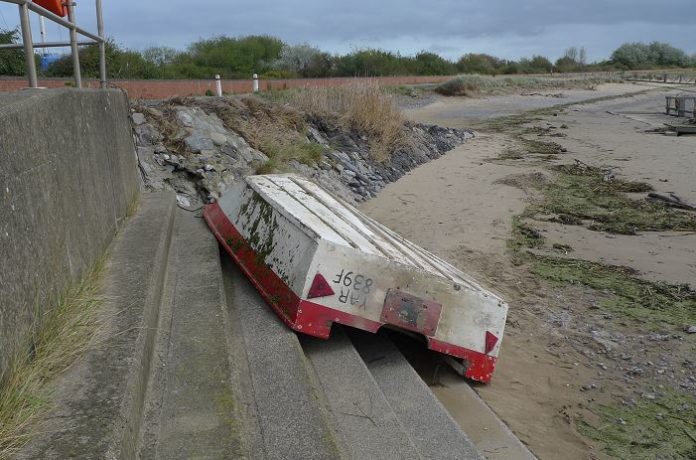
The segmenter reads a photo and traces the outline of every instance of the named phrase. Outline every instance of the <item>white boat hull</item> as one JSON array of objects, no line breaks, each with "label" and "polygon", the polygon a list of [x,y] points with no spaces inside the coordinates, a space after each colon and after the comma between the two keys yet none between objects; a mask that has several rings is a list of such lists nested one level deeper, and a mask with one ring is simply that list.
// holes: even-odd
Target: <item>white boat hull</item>
[{"label": "white boat hull", "polygon": [[329,337],[334,322],[373,332],[385,325],[423,335],[430,349],[460,359],[464,376],[482,382],[489,382],[494,371],[504,332],[507,306],[498,296],[484,289],[458,269],[379,224],[308,180],[292,175],[249,176],[244,183],[229,191],[218,202],[205,207],[204,218],[224,248],[235,260],[267,302],[289,327],[299,332],[322,338]]}]

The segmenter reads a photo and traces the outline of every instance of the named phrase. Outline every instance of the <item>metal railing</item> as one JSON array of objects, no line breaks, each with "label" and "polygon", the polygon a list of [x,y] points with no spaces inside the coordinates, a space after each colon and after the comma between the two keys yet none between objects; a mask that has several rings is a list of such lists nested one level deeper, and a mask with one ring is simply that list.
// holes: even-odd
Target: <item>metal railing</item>
[{"label": "metal railing", "polygon": [[[20,25],[22,36],[22,43],[0,45],[0,49],[24,49],[28,82],[30,87],[34,88],[38,87],[38,81],[34,51],[34,48],[44,48],[70,46],[73,66],[75,86],[81,89],[82,83],[78,47],[97,44],[99,48],[100,87],[105,88],[107,84],[104,29],[102,10],[102,0],[96,0],[96,18],[98,31],[96,35],[76,26],[75,8],[76,4],[72,0],[67,0],[64,4],[67,10],[68,16],[67,20],[47,10],[30,0],[0,0],[0,2],[15,4],[19,6]],[[50,42],[34,43],[29,18],[29,10],[57,24],[70,30],[70,41],[66,43],[56,42]],[[78,34],[89,39],[89,41],[78,41]]]}]

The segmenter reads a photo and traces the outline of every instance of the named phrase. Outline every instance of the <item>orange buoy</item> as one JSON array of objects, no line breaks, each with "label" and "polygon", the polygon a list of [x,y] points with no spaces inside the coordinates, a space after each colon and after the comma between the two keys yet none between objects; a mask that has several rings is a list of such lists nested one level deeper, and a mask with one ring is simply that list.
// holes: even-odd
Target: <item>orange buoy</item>
[{"label": "orange buoy", "polygon": [[64,17],[66,16],[67,12],[63,2],[63,0],[34,0],[34,3],[59,16]]}]

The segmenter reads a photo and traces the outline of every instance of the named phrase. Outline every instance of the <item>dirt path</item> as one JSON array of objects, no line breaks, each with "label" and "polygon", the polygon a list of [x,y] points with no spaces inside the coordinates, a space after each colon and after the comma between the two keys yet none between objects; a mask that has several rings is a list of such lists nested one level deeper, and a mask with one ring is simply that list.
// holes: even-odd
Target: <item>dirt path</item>
[{"label": "dirt path", "polygon": [[[608,332],[600,327],[607,317],[595,311],[596,293],[581,287],[558,290],[513,264],[506,242],[511,234],[514,216],[520,214],[533,198],[533,193],[500,182],[511,175],[548,174],[546,165],[489,161],[515,146],[515,139],[503,133],[482,135],[443,157],[417,169],[362,206],[362,210],[408,238],[449,259],[493,289],[501,292],[512,304],[503,352],[492,384],[475,389],[540,459],[575,459],[602,458],[599,445],[578,433],[576,420],[597,418],[586,408],[633,388],[623,363],[606,366],[601,337],[625,337],[628,348],[643,343],[641,332],[619,326]],[[569,125],[565,137],[552,139],[568,149],[567,163],[572,158],[613,167],[621,177],[648,182],[661,192],[673,191],[689,201],[696,201],[695,169],[696,147],[693,137],[670,138],[642,132],[649,127],[645,122],[620,116],[616,111],[659,111],[665,94],[656,93],[572,107],[558,117],[547,117],[547,125]],[[696,281],[696,236],[664,232],[633,236],[619,236],[590,231],[583,227],[546,223],[539,228],[549,240],[572,245],[575,257],[637,268],[645,278],[676,282]],[[458,127],[475,124],[499,111],[503,114],[516,113],[526,109],[552,105],[546,100],[538,100],[530,107],[528,95],[486,100],[449,99],[406,113],[414,120]],[[457,388],[467,384],[447,371],[432,389],[464,427],[471,418],[457,399]],[[597,92],[585,94],[584,98],[633,93],[646,89],[632,85],[609,85]],[[670,348],[652,347],[655,363]],[[582,99],[582,95],[573,93],[572,98]]]}]

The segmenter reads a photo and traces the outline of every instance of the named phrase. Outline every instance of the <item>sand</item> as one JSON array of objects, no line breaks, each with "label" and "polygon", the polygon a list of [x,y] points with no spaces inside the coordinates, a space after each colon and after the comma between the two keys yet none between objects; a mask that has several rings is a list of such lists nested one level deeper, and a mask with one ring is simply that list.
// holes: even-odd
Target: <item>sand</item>
[{"label": "sand", "polygon": [[[375,198],[362,205],[363,211],[410,239],[457,264],[488,287],[503,294],[512,308],[497,372],[491,385],[474,387],[478,393],[540,459],[575,459],[602,458],[595,445],[577,433],[573,421],[590,397],[581,390],[581,383],[599,379],[605,387],[590,399],[609,397],[613,389],[621,389],[620,373],[602,376],[560,327],[548,327],[554,322],[552,304],[583,303],[583,291],[568,299],[512,266],[506,246],[513,218],[527,206],[531,196],[519,188],[501,184],[500,180],[512,175],[547,170],[533,165],[507,165],[488,162],[514,142],[504,134],[486,134],[419,168],[387,188]],[[573,107],[558,117],[549,117],[548,124],[568,124],[567,138],[554,139],[569,150],[566,161],[576,158],[590,164],[613,166],[620,177],[649,182],[660,192],[673,192],[687,200],[696,203],[696,137],[669,137],[643,132],[659,123],[659,119],[628,112],[658,112],[664,106],[664,93],[660,88],[645,94]],[[578,227],[545,224],[540,226],[550,241],[569,244],[575,249],[574,257],[637,268],[648,279],[685,283],[696,281],[696,235],[657,233],[634,237],[608,235]],[[611,84],[600,87],[597,91],[572,91],[564,98],[529,96],[505,96],[482,99],[441,99],[425,107],[405,112],[413,120],[457,127],[475,126],[493,116],[586,99],[645,91],[645,86]],[[446,372],[441,385],[432,389],[466,431],[476,416],[466,413],[466,405],[456,397],[468,383]],[[500,453],[488,452],[489,458],[510,458]],[[590,333],[578,326],[574,334]]]}]

